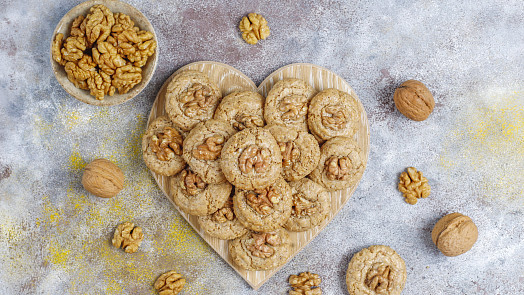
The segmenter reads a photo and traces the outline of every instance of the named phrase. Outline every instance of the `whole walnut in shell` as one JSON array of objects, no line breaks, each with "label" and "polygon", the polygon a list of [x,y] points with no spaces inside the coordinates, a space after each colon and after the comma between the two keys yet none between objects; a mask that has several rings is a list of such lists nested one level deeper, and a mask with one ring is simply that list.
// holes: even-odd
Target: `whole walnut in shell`
[{"label": "whole walnut in shell", "polygon": [[115,196],[122,190],[124,181],[124,176],[119,167],[110,161],[105,159],[96,159],[86,166],[82,178],[82,184],[87,191],[99,197],[106,198],[110,198]]},{"label": "whole walnut in shell", "polygon": [[459,213],[451,213],[441,218],[435,225],[431,234],[433,242],[444,255],[449,256],[458,256],[470,250],[478,239],[478,231],[477,227],[471,218]]},{"label": "whole walnut in shell", "polygon": [[420,121],[427,119],[434,109],[435,104],[433,96],[429,90],[422,82],[415,80],[408,80],[400,85],[395,91],[394,96],[394,101],[397,108],[400,112],[411,120]]}]

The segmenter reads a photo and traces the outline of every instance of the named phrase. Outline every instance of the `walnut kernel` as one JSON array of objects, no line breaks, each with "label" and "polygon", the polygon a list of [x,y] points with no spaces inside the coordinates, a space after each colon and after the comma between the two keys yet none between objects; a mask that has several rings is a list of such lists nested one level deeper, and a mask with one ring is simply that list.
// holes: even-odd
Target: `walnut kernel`
[{"label": "walnut kernel", "polygon": [[429,196],[431,192],[431,188],[429,184],[427,179],[422,174],[422,172],[418,171],[413,167],[409,167],[406,172],[402,172],[400,176],[398,187],[399,191],[402,192],[406,202],[412,205],[416,204],[419,198],[425,198]]},{"label": "walnut kernel", "polygon": [[241,30],[243,39],[249,44],[256,44],[260,39],[265,39],[269,36],[270,32],[266,19],[262,16],[258,14],[254,13],[249,13],[248,16],[244,16],[241,21],[239,25],[239,29]]},{"label": "walnut kernel", "polygon": [[213,135],[213,136],[206,138],[203,144],[197,146],[195,150],[194,149],[192,153],[194,158],[201,160],[214,160],[218,158],[220,154],[225,140],[224,136],[217,134]]},{"label": "walnut kernel", "polygon": [[159,292],[159,295],[175,295],[179,293],[183,288],[186,282],[182,275],[174,271],[170,271],[165,273],[158,277],[154,284],[154,288]]},{"label": "walnut kernel", "polygon": [[234,220],[235,217],[233,209],[233,205],[232,198],[229,198],[226,202],[222,208],[213,213],[211,217],[213,221],[220,223],[224,223],[225,222]]},{"label": "walnut kernel", "polygon": [[292,204],[292,213],[290,213],[294,216],[311,216],[311,215],[316,213],[318,209],[317,207],[317,203],[312,201],[308,200],[303,193],[295,193],[297,194],[293,194],[292,199],[293,197]]},{"label": "walnut kernel", "polygon": [[253,170],[257,173],[263,173],[268,170],[270,161],[271,152],[266,148],[261,148],[256,145],[250,145],[240,154],[239,159],[239,168],[242,172],[247,174],[252,172]]},{"label": "walnut kernel", "polygon": [[237,114],[235,117],[235,122],[233,122],[233,126],[236,130],[240,131],[246,129],[244,128],[260,127],[264,126],[264,122],[260,117],[246,114]]},{"label": "walnut kernel", "polygon": [[348,121],[349,115],[348,110],[339,106],[333,105],[324,107],[321,114],[322,120],[322,124],[326,127],[333,130],[339,130],[344,128]]},{"label": "walnut kernel", "polygon": [[135,227],[133,223],[126,222],[119,225],[115,231],[112,241],[113,246],[118,248],[122,248],[126,253],[132,253],[136,252],[141,243],[143,239],[143,233],[141,227]]},{"label": "walnut kernel", "polygon": [[277,246],[281,244],[281,239],[277,234],[267,233],[252,233],[252,238],[246,242],[248,243],[247,248],[252,254],[253,256],[261,258],[268,258],[272,256],[276,251],[270,246]]},{"label": "walnut kernel", "polygon": [[351,176],[350,171],[351,173],[351,161],[348,156],[344,157],[331,156],[326,162],[326,167],[327,171],[326,173],[329,180],[342,180],[342,181],[346,180]]},{"label": "walnut kernel", "polygon": [[180,97],[180,102],[183,103],[184,114],[189,117],[192,117],[200,115],[207,111],[208,108],[215,104],[218,98],[213,92],[209,86],[198,83],[194,83],[193,85],[186,90],[185,94]]},{"label": "walnut kernel", "polygon": [[247,193],[246,197],[246,201],[249,206],[251,206],[254,210],[260,214],[265,215],[269,214],[272,210],[274,205],[275,204],[279,203],[280,199],[280,194],[270,187],[262,189],[256,189],[252,192]]},{"label": "walnut kernel", "polygon": [[199,192],[206,188],[207,184],[195,173],[187,169],[181,172],[180,186],[185,193],[192,196],[196,195]]},{"label": "walnut kernel", "polygon": [[295,121],[299,120],[305,117],[307,113],[308,109],[307,102],[307,97],[299,95],[289,95],[282,99],[279,105],[279,111],[284,113],[280,116],[284,122]]},{"label": "walnut kernel", "polygon": [[174,158],[175,155],[182,155],[182,150],[183,138],[177,130],[169,126],[164,128],[163,132],[159,132],[151,137],[149,145],[151,147],[151,151],[156,154],[157,158],[162,161],[168,161]]},{"label": "walnut kernel", "polygon": [[282,164],[283,168],[286,168],[292,166],[292,164],[298,160],[300,156],[300,152],[299,149],[295,148],[295,146],[294,142],[290,141],[290,142],[278,142],[282,156]]},{"label": "walnut kernel", "polygon": [[372,265],[372,266],[368,271],[366,275],[365,284],[368,288],[377,294],[387,294],[388,292],[389,285],[391,281],[390,276],[390,266],[384,263],[380,262]]},{"label": "walnut kernel", "polygon": [[297,275],[291,275],[288,281],[291,285],[293,289],[289,293],[289,295],[321,295],[322,293],[320,286],[321,280],[320,275],[309,272],[304,272]]}]

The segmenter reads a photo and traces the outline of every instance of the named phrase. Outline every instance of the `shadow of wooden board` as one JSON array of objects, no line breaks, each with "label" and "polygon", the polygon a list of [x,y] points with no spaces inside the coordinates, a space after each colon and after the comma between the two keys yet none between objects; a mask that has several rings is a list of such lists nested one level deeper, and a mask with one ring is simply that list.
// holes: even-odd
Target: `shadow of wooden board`
[{"label": "shadow of wooden board", "polygon": [[[224,96],[235,91],[253,91],[258,92],[265,97],[271,88],[276,82],[285,78],[297,78],[306,81],[318,91],[330,88],[334,88],[348,93],[357,99],[360,112],[360,127],[354,137],[361,150],[361,156],[364,160],[364,166],[366,166],[369,153],[369,126],[366,113],[356,94],[346,81],[334,73],[324,68],[311,64],[291,64],[283,67],[270,74],[257,88],[254,82],[238,70],[225,64],[207,61],[190,63],[178,69],[164,84],[158,94],[149,115],[148,124],[157,117],[165,114],[165,94],[167,86],[174,76],[180,72],[188,69],[201,71],[206,74],[217,83]],[[161,176],[151,171],[154,178],[166,197],[171,201],[173,205],[203,239],[255,290],[261,286],[282,267],[265,271],[250,271],[240,268],[233,263],[228,250],[228,241],[209,236],[200,227],[196,217],[182,212],[175,204],[170,196],[169,177]],[[331,193],[331,211],[326,219],[316,227],[304,232],[289,232],[293,245],[292,254],[288,260],[292,259],[295,255],[318,235],[340,210],[349,199],[357,187],[359,182],[356,182],[353,186],[347,189]]]}]

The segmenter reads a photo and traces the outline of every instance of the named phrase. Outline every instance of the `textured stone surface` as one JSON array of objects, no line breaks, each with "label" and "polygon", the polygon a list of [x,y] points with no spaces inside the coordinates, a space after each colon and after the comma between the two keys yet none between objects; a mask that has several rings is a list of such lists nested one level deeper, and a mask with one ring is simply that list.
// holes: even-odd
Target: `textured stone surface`
[{"label": "textured stone surface", "polygon": [[[524,184],[524,4],[521,0],[469,1],[256,1],[129,1],[149,18],[158,33],[160,56],[157,71],[144,92],[125,104],[111,107],[94,107],[75,100],[61,88],[50,69],[49,46],[56,23],[79,1],[0,1],[0,65],[0,263],[0,294],[153,294],[153,283],[159,275],[174,268],[188,279],[183,294],[283,294],[289,290],[287,276],[307,271],[321,275],[324,294],[346,294],[345,271],[352,254],[373,244],[388,244],[406,260],[408,276],[404,294],[511,294],[524,293]],[[321,234],[256,293],[194,233],[158,189],[140,157],[140,142],[150,108],[164,80],[180,66],[197,60],[214,60],[234,66],[259,83],[275,69],[293,62],[307,62],[323,66],[341,75],[355,89],[368,113],[371,131],[371,151],[367,169],[355,195]],[[479,239],[471,251],[452,259],[442,255],[432,243],[430,232],[437,219],[455,210],[471,217],[479,227]],[[83,166],[99,157],[111,159],[123,169],[127,181],[119,196],[105,201],[87,194],[80,182]],[[411,122],[394,109],[393,88],[409,78],[423,81],[435,96],[436,108],[425,122]],[[413,206],[406,204],[396,188],[399,174],[410,165],[423,171],[433,189],[430,197]],[[143,228],[145,237],[138,253],[127,254],[109,245],[116,224],[128,220]],[[269,21],[270,37],[253,46],[245,44],[237,27],[242,16],[250,12],[260,13]]]}]

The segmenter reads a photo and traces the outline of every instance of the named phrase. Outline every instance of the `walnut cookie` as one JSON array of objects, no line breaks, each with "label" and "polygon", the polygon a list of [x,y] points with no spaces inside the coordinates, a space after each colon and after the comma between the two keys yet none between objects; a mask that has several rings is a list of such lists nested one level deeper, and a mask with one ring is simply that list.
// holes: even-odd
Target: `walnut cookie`
[{"label": "walnut cookie", "polygon": [[334,191],[347,188],[358,182],[364,171],[365,167],[360,149],[352,138],[344,137],[334,137],[323,144],[321,148],[321,153],[320,160],[318,165],[309,176],[310,179],[323,186],[329,191]]},{"label": "walnut cookie", "polygon": [[292,190],[292,208],[291,215],[284,225],[284,227],[290,231],[305,231],[318,225],[326,218],[330,211],[331,206],[329,193],[320,185],[306,178],[300,180],[291,182],[289,184]]},{"label": "walnut cookie", "polygon": [[232,188],[231,184],[227,183],[217,184],[207,184],[195,173],[188,168],[186,168],[174,177],[171,178],[170,185],[170,190],[171,196],[176,205],[185,213],[193,215],[202,216],[212,214],[222,207],[223,207],[229,196]]},{"label": "walnut cookie", "polygon": [[335,89],[327,89],[320,92],[311,99],[310,105],[308,111],[308,125],[310,130],[315,136],[320,143],[336,136],[341,136],[352,137],[359,127],[360,115],[357,99],[345,92]]},{"label": "walnut cookie", "polygon": [[346,276],[346,283],[349,294],[354,295],[374,295],[378,294],[391,295],[399,295],[404,287],[406,280],[406,268],[404,260],[390,247],[381,245],[376,245],[364,249],[354,255],[349,263]]},{"label": "walnut cookie", "polygon": [[318,164],[320,157],[320,148],[318,143],[314,136],[304,131],[297,131],[293,129],[278,125],[272,125],[267,127],[266,127],[271,133],[279,144],[282,157],[282,175],[286,181],[292,181],[302,179],[313,171]]},{"label": "walnut cookie", "polygon": [[221,168],[227,180],[236,187],[243,189],[265,188],[274,182],[280,176],[282,168],[282,158],[279,145],[269,131],[258,127],[253,128],[247,128],[235,134],[224,144],[221,154]]},{"label": "walnut cookie", "polygon": [[292,203],[292,199],[291,188],[283,178],[278,178],[275,183],[263,189],[247,190],[236,188],[233,200],[234,212],[238,219],[246,228],[257,231],[271,231],[282,226],[291,215]]},{"label": "walnut cookie", "polygon": [[309,103],[316,91],[307,83],[299,79],[289,78],[276,82],[267,95],[264,110],[264,116],[268,125],[277,124],[286,126],[301,131],[308,131],[307,116]]},{"label": "walnut cookie", "polygon": [[229,252],[235,264],[247,270],[269,270],[283,265],[291,255],[292,243],[288,233],[282,228],[280,228],[274,232],[264,233],[250,231],[241,237],[230,241],[229,244]]},{"label": "walnut cookie", "polygon": [[225,121],[231,124],[236,131],[240,131],[246,128],[257,127],[263,127],[265,124],[263,112],[264,102],[264,97],[256,92],[248,91],[244,91],[240,92],[234,92],[224,97],[217,108],[214,115],[214,119],[217,119]]},{"label": "walnut cookie", "polygon": [[174,175],[182,170],[186,164],[182,157],[183,133],[178,130],[167,117],[161,116],[152,121],[142,139],[142,144],[143,158],[146,166],[154,172],[161,175],[168,176]]},{"label": "walnut cookie", "polygon": [[212,118],[216,108],[221,100],[222,96],[221,92],[216,83],[210,80],[208,76],[201,72],[192,70],[186,70],[176,75],[168,84],[165,96],[165,110],[172,122],[181,129],[185,131],[189,131],[197,124]]},{"label": "walnut cookie", "polygon": [[230,197],[223,206],[211,215],[201,216],[197,219],[200,226],[205,232],[211,236],[221,239],[226,240],[234,239],[243,235],[249,231],[240,223],[233,210],[233,200],[231,195]]},{"label": "walnut cookie", "polygon": [[189,133],[186,137],[183,143],[183,157],[190,167],[194,171],[201,177],[204,182],[216,184],[226,182],[226,179],[220,167],[220,156],[223,145],[236,131],[225,121],[211,119],[204,122],[198,123]]}]

